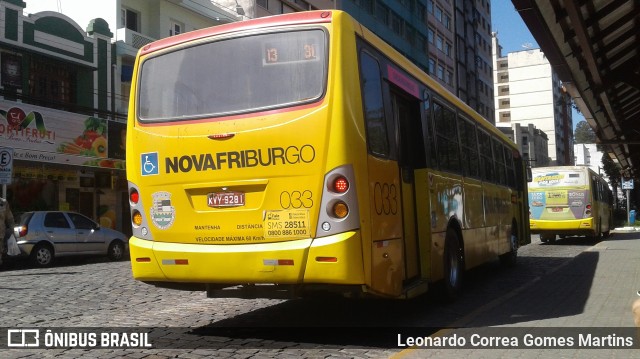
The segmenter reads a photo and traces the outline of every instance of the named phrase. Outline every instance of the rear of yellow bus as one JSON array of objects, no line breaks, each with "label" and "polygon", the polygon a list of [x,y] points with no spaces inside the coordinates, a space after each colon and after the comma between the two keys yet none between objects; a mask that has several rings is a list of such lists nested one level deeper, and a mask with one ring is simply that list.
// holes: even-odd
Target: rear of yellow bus
[{"label": "rear of yellow bus", "polygon": [[225,25],[185,34],[151,44],[139,52],[133,79],[127,138],[127,172],[133,229],[130,245],[133,278],[152,284],[179,289],[206,289],[209,296],[272,297],[302,295],[306,291],[329,289],[343,291],[359,288],[364,282],[356,176],[366,155],[362,126],[354,122],[357,99],[344,94],[358,90],[357,65],[355,51],[352,19],[339,12],[307,12]]},{"label": "rear of yellow bus", "polygon": [[541,241],[555,240],[555,235],[594,235],[596,230],[592,212],[594,204],[592,200],[592,192],[590,188],[589,172],[583,169],[572,167],[549,167],[547,168],[533,168],[532,181],[528,187],[530,218],[530,229],[532,234],[540,234]]}]

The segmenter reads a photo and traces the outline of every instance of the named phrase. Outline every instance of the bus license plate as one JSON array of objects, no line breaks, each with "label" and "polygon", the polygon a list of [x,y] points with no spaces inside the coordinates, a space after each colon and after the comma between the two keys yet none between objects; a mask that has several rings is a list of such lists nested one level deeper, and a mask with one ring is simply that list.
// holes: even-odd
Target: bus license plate
[{"label": "bus license plate", "polygon": [[552,207],[552,212],[563,212],[563,208],[559,207],[554,207],[553,209]]},{"label": "bus license plate", "polygon": [[208,194],[207,203],[209,207],[228,207],[245,206],[245,194],[242,192],[216,192]]}]

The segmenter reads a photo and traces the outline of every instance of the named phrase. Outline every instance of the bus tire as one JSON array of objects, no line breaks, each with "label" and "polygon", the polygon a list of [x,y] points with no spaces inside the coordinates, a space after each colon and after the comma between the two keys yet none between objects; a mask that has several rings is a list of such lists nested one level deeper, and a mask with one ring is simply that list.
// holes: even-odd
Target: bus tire
[{"label": "bus tire", "polygon": [[[594,243],[596,243],[602,240],[603,236],[602,232],[601,231],[601,225],[599,224],[597,229],[591,239],[592,239]],[[600,224],[601,223],[601,219],[599,219]]]},{"label": "bus tire", "polygon": [[503,254],[499,256],[500,261],[503,266],[508,267],[514,267],[517,263],[517,254],[519,246],[519,240],[516,234],[518,230],[514,222],[511,228],[511,233],[509,239],[510,248],[509,252]]},{"label": "bus tire", "polygon": [[541,242],[545,243],[550,242],[555,242],[556,238],[556,234],[542,233],[541,232],[540,237]]},{"label": "bus tire", "polygon": [[462,289],[462,279],[464,268],[462,250],[459,237],[457,233],[453,228],[449,228],[446,234],[443,263],[444,263],[444,286],[443,291],[445,301],[449,302],[453,302],[460,296]]}]

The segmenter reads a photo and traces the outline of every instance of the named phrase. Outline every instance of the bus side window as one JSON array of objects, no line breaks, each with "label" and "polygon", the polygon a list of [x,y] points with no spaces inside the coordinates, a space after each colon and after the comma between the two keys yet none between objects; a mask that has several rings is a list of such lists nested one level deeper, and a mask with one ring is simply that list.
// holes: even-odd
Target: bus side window
[{"label": "bus side window", "polygon": [[438,103],[434,103],[434,117],[436,136],[437,156],[440,169],[456,173],[463,173],[460,164],[460,159],[456,119],[456,113]]},{"label": "bus side window", "polygon": [[459,117],[459,132],[460,136],[462,161],[464,171],[464,175],[476,178],[480,178],[479,163],[479,157],[478,153],[476,129],[475,125],[468,120],[462,117]]},{"label": "bus side window", "polygon": [[480,130],[478,133],[478,137],[480,157],[480,167],[483,180],[490,182],[496,182],[495,169],[492,152],[491,137],[485,132]]},{"label": "bus side window", "polygon": [[504,152],[506,169],[507,181],[507,185],[512,188],[516,188],[515,177],[515,172],[512,152],[510,148],[503,144],[503,148]]},{"label": "bus side window", "polygon": [[433,126],[431,101],[431,97],[428,91],[424,89],[423,96],[423,132],[426,143],[427,156],[426,160],[427,162],[427,166],[431,168],[437,169],[436,151]]},{"label": "bus side window", "polygon": [[493,151],[494,159],[496,166],[497,179],[499,184],[504,185],[506,184],[506,174],[505,167],[504,152],[502,148],[502,144],[495,138],[493,140]]},{"label": "bus side window", "polygon": [[382,88],[382,78],[379,64],[377,60],[367,53],[363,51],[360,57],[360,67],[362,94],[367,136],[367,141],[369,152],[380,157],[389,157],[389,145],[387,131],[387,124],[385,118],[385,112]]}]

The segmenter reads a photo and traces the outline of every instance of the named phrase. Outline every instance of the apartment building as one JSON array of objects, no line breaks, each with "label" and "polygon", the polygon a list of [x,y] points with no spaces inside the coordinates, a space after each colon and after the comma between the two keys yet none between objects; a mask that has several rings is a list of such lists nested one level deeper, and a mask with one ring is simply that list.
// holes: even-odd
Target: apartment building
[{"label": "apartment building", "polygon": [[543,167],[550,166],[550,159],[548,155],[548,137],[544,132],[536,128],[533,124],[523,125],[519,123],[513,123],[511,127],[506,127],[502,126],[498,128],[517,145],[519,150],[527,164],[532,167]]},{"label": "apartment building", "polygon": [[497,33],[493,33],[492,42],[495,96],[495,115],[497,127],[510,127],[514,124],[520,124],[524,126],[531,124],[548,135],[548,153],[551,161],[550,165],[573,165],[573,140],[571,98],[562,85],[545,56],[539,49],[527,49],[502,56]]}]

